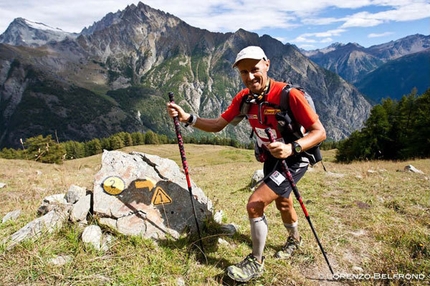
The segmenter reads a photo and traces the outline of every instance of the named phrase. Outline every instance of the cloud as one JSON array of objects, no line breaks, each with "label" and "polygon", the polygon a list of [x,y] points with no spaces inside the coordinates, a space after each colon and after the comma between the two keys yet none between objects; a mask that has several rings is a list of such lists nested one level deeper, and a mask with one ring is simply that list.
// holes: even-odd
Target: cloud
[{"label": "cloud", "polygon": [[368,38],[374,38],[385,37],[395,34],[392,32],[386,32],[382,33],[370,33],[368,36]]},{"label": "cloud", "polygon": [[[408,0],[395,0],[389,1],[385,0],[351,1],[346,0],[344,1],[324,1],[326,8],[330,10],[328,5],[337,3],[336,7],[342,7],[351,12],[356,12],[348,15],[337,13],[337,17],[322,17],[318,14],[308,18],[303,18],[302,24],[317,27],[321,30],[326,26],[327,32],[304,33],[291,40],[292,43],[307,45],[312,42],[317,43],[328,43],[332,42],[334,38],[339,38],[346,32],[351,33],[351,29],[358,28],[368,28],[390,23],[411,21],[423,19],[430,17],[430,4],[427,0],[422,1],[418,0],[414,1]],[[368,38],[384,37],[395,34],[391,32],[377,34],[373,33],[368,35]],[[319,14],[323,14],[322,9]],[[333,27],[337,25],[338,29]],[[368,11],[361,11],[365,9]]]},{"label": "cloud", "polygon": [[379,25],[384,23],[391,22],[397,22],[418,20],[430,17],[430,3],[425,3],[421,1],[417,1],[420,3],[412,3],[404,1],[397,1],[403,4],[400,6],[394,6],[390,9],[383,11],[374,13],[368,12],[361,12],[350,15],[339,20],[344,20],[344,24],[341,25],[342,28],[359,27],[371,27]]}]

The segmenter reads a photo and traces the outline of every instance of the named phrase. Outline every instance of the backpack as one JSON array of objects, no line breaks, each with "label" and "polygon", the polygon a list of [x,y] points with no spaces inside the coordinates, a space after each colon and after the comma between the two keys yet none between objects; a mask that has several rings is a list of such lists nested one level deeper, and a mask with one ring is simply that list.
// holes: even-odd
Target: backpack
[{"label": "backpack", "polygon": [[[304,128],[295,120],[289,104],[289,97],[291,89],[294,88],[301,92],[313,110],[316,111],[312,97],[300,86],[287,83],[281,93],[280,105],[267,102],[262,103],[282,110],[274,115],[278,122],[278,128],[285,142],[288,143],[295,141],[304,136],[303,132]],[[308,158],[311,165],[312,166],[321,161],[322,161],[322,157],[320,148],[321,142],[315,146],[302,153],[304,157]],[[247,100],[247,96],[244,96],[241,105],[239,118],[244,118],[249,110],[251,103]],[[262,148],[255,142],[254,150],[257,161],[264,162],[266,157],[265,150]],[[253,133],[251,133],[251,138],[253,137]]]}]

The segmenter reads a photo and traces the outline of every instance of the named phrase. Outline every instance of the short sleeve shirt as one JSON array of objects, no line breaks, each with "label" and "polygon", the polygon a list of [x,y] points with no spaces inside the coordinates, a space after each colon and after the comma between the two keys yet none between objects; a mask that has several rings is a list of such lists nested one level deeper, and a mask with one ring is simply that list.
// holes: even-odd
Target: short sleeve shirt
[{"label": "short sleeve shirt", "polygon": [[[265,132],[266,127],[271,127],[273,135],[275,135],[276,140],[281,140],[282,137],[277,127],[277,121],[275,117],[275,114],[280,111],[279,106],[280,105],[281,93],[286,84],[284,83],[271,80],[270,84],[270,88],[268,92],[265,96],[264,101],[271,104],[251,104],[246,116],[253,130],[260,142],[261,143],[266,144],[270,141]],[[318,120],[318,116],[310,106],[306,99],[300,91],[294,88],[290,90],[289,103],[290,108],[296,121],[306,129],[307,129]],[[243,98],[249,95],[250,93],[249,89],[243,89],[234,97],[230,105],[221,115],[226,121],[231,122],[236,116],[240,115],[240,111]]]}]

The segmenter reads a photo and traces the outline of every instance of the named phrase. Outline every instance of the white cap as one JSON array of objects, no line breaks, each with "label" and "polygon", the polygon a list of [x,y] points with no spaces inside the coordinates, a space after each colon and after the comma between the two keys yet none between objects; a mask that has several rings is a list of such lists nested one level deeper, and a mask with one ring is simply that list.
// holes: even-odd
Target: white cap
[{"label": "white cap", "polygon": [[237,55],[236,59],[233,65],[233,69],[237,64],[238,62],[244,59],[252,59],[259,60],[263,59],[267,60],[267,57],[264,52],[260,47],[256,46],[248,46],[240,51]]}]

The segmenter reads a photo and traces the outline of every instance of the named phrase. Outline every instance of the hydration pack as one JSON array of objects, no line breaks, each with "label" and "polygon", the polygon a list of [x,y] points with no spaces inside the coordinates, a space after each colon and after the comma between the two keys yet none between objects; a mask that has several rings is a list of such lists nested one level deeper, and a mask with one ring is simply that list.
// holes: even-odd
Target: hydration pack
[{"label": "hydration pack", "polygon": [[[291,89],[294,88],[300,91],[314,111],[316,111],[312,97],[302,87],[288,83],[284,88],[283,88],[279,105],[271,103],[264,103],[281,110],[277,114],[276,112],[275,117],[278,122],[278,129],[286,143],[290,143],[303,137],[305,130],[295,119],[291,110],[289,103],[289,97]],[[313,165],[321,161],[322,157],[320,148],[321,143],[299,154],[308,158],[311,165]],[[266,157],[266,151],[255,142],[255,156],[257,161],[264,162]],[[244,99],[242,102],[240,110],[240,117],[245,117],[252,103],[244,95]],[[254,136],[252,133],[250,137]]]}]

